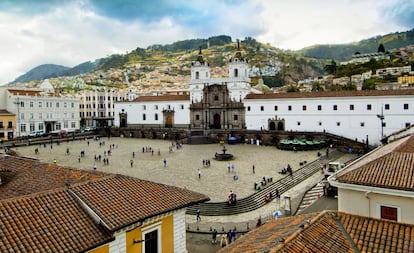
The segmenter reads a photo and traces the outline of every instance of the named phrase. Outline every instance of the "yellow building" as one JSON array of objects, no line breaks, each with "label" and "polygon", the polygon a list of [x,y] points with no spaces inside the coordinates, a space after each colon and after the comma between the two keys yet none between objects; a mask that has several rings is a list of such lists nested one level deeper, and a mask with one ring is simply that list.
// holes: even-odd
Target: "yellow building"
[{"label": "yellow building", "polygon": [[0,177],[3,181],[0,185],[0,218],[1,235],[0,244],[0,252],[54,252],[127,253],[138,252],[143,253],[180,252],[186,252],[185,210],[188,206],[209,200],[206,195],[180,188],[152,182],[131,177],[100,172],[74,169],[52,164],[42,163],[37,160],[0,154]]},{"label": "yellow building", "polygon": [[413,84],[414,82],[414,76],[399,76],[398,79],[398,83],[401,84]]},{"label": "yellow building", "polygon": [[0,140],[11,140],[15,137],[16,133],[16,115],[7,111],[8,110],[1,110],[0,108]]}]

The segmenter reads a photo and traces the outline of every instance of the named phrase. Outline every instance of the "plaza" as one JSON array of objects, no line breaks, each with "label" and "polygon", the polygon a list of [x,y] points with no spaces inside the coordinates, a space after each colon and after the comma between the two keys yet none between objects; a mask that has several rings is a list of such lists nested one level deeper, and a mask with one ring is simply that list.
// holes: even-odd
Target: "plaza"
[{"label": "plaza", "polygon": [[[20,147],[15,149],[20,155],[35,158],[48,163],[53,163],[55,158],[57,164],[82,169],[93,170],[95,164],[98,171],[126,175],[169,185],[185,188],[208,195],[212,202],[225,201],[228,193],[231,190],[237,194],[238,198],[242,198],[254,193],[254,183],[261,181],[263,177],[277,179],[283,177],[278,171],[290,164],[294,171],[300,167],[300,163],[304,161],[312,161],[317,159],[317,151],[306,151],[296,152],[280,150],[272,146],[260,146],[248,144],[226,145],[227,152],[233,154],[236,159],[229,161],[214,161],[214,154],[221,151],[223,147],[219,144],[191,145],[184,144],[179,150],[171,141],[147,139],[123,138],[103,138],[64,142],[51,144]],[[209,167],[203,166],[203,160],[210,160],[211,164]],[[229,162],[235,168],[229,171],[228,167]],[[103,158],[108,159],[108,164],[104,164]],[[81,151],[84,151],[84,157],[80,157]],[[251,170],[254,164],[256,173]],[[201,176],[197,175],[200,168]],[[233,175],[238,175],[235,181]],[[36,147],[39,152],[35,153]],[[164,159],[166,163],[164,168]]]}]

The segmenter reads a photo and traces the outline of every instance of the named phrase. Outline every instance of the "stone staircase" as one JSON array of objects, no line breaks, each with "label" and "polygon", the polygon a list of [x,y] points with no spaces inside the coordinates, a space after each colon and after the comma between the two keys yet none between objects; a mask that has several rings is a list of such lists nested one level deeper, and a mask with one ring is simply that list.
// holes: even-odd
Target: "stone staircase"
[{"label": "stone staircase", "polygon": [[303,197],[301,202],[296,212],[296,214],[301,214],[301,212],[311,205],[323,195],[323,185],[319,183],[307,191]]},{"label": "stone staircase", "polygon": [[291,188],[297,185],[309,177],[316,173],[320,173],[320,163],[327,163],[336,160],[344,154],[338,151],[334,151],[329,154],[329,157],[323,156],[319,159],[305,165],[298,170],[294,171],[292,175],[288,175],[272,183],[251,195],[241,199],[238,199],[236,205],[230,205],[226,202],[207,202],[198,204],[187,208],[186,213],[188,214],[195,215],[198,208],[204,216],[221,216],[239,214],[255,210],[269,203],[264,201],[264,197],[270,192],[275,196],[276,188],[281,195]]}]

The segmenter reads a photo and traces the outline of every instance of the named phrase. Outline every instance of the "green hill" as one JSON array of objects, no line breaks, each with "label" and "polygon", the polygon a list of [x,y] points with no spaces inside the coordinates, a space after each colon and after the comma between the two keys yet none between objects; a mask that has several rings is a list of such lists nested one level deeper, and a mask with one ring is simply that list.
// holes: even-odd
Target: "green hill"
[{"label": "green hill", "polygon": [[386,51],[396,48],[404,47],[408,45],[414,44],[414,29],[404,32],[400,32],[392,33],[382,36],[378,36],[357,42],[353,43],[346,44],[324,45],[317,45],[309,47],[296,51],[297,54],[308,57],[322,59],[332,59],[337,61],[341,61],[350,60],[352,55],[356,52],[364,53],[368,53],[377,52],[379,45],[382,44],[384,45]]}]

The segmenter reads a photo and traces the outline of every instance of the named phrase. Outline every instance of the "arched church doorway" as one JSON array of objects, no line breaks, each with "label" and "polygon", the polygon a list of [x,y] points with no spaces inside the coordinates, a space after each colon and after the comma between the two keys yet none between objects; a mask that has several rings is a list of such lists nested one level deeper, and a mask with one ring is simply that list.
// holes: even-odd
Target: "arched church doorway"
[{"label": "arched church doorway", "polygon": [[284,131],[284,122],[279,121],[277,125],[277,130]]},{"label": "arched church doorway", "polygon": [[166,120],[165,125],[166,128],[172,128],[173,124],[173,117],[171,115],[167,115],[169,116],[166,116]]},{"label": "arched church doorway", "polygon": [[123,119],[122,117],[120,127],[127,127],[127,121],[124,117]]},{"label": "arched church doorway", "polygon": [[214,120],[213,128],[216,129],[220,129],[221,127],[220,118],[220,114],[216,113],[213,118]]},{"label": "arched church doorway", "polygon": [[269,124],[269,130],[276,130],[276,126],[275,122],[271,121]]}]

